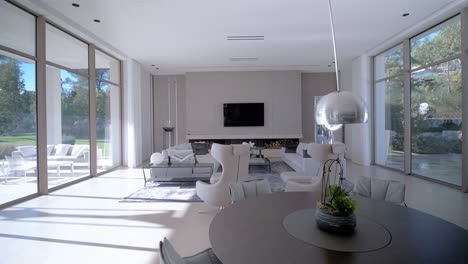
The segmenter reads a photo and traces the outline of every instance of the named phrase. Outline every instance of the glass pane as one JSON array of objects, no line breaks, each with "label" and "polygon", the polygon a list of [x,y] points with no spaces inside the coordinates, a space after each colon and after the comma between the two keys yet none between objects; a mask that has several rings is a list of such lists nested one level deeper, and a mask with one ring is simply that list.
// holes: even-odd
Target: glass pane
[{"label": "glass pane", "polygon": [[46,60],[77,71],[83,74],[88,74],[88,45],[81,41],[64,32],[49,24],[46,24]]},{"label": "glass pane", "polygon": [[462,145],[461,137],[462,135],[462,94],[461,71],[461,61],[458,59],[435,66],[423,69],[412,73],[411,78],[411,107],[412,129],[412,171],[414,173],[457,185],[461,185]]},{"label": "glass pane", "polygon": [[397,77],[376,83],[375,94],[375,163],[400,170],[404,170],[404,119],[403,88],[404,86],[402,77]]},{"label": "glass pane", "polygon": [[51,66],[47,66],[46,76],[47,86],[47,133],[48,155],[48,171],[49,187],[53,187],[90,174],[89,165],[89,151],[90,147],[89,134],[89,83],[88,78],[60,69]]},{"label": "glass pane", "polygon": [[403,46],[399,45],[375,57],[375,79],[378,80],[387,77],[402,73],[403,71]]},{"label": "glass pane", "polygon": [[16,56],[6,52],[0,51],[0,184],[0,204],[32,194],[37,193],[37,180],[36,137],[37,133],[36,122],[36,96],[35,73],[35,62],[27,59]]},{"label": "glass pane", "polygon": [[35,43],[36,17],[5,1],[0,1],[0,44],[13,49],[35,56]]},{"label": "glass pane", "polygon": [[104,53],[99,51],[100,50],[96,50],[96,77],[105,80],[111,81],[111,82],[119,84],[120,82],[120,61],[113,58]]},{"label": "glass pane", "polygon": [[120,88],[116,86],[97,80],[96,85],[96,118],[97,140],[97,144],[98,172],[120,165],[121,151],[121,132],[120,127],[121,127],[120,104]]},{"label": "glass pane", "polygon": [[461,30],[460,17],[458,16],[428,30],[412,39],[410,43],[411,47],[411,67],[412,69],[420,67],[461,53]]}]

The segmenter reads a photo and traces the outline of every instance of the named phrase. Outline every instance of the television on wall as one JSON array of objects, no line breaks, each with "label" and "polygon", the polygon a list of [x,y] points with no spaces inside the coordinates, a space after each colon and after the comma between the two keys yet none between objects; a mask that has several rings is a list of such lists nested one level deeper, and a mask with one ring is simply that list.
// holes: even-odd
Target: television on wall
[{"label": "television on wall", "polygon": [[224,127],[243,127],[264,126],[264,103],[225,103],[223,107],[224,117]]}]

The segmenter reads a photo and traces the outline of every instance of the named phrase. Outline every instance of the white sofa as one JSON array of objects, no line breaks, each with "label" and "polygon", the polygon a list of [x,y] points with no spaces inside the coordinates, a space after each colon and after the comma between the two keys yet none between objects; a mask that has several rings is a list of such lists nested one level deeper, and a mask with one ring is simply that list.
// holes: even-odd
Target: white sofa
[{"label": "white sofa", "polygon": [[[334,159],[338,156],[342,162],[344,166],[346,162],[344,158],[345,149],[345,145],[339,142],[332,144],[300,143],[297,147],[295,153],[283,153],[282,160],[286,163],[297,172],[307,175],[314,176],[318,176],[322,174],[322,166],[325,161],[329,159]],[[310,157],[303,157],[303,150],[305,150]]]},{"label": "white sofa", "polygon": [[[201,163],[209,163],[213,164],[212,174],[217,172],[219,168],[220,164],[217,160],[213,158],[211,154],[209,153],[202,155],[194,155],[191,143],[184,143],[171,147],[160,152],[153,153],[150,159],[150,163],[155,164],[167,163],[169,155],[171,158],[171,163],[183,162],[186,163],[194,163],[196,162]],[[158,177],[158,169],[151,169],[152,177]],[[203,174],[204,174],[203,168],[199,168],[198,171]],[[174,173],[178,174],[183,173],[179,170],[178,172],[174,171]],[[178,176],[183,176],[182,174]]]},{"label": "white sofa", "polygon": [[[346,160],[344,159],[345,147],[344,143],[326,144],[319,144],[313,143],[305,144],[303,143],[298,146],[296,153],[285,153],[283,160],[287,161],[297,168],[296,172],[285,172],[281,173],[281,178],[286,183],[285,192],[302,192],[306,191],[311,192],[317,192],[321,190],[322,183],[323,166],[327,160],[339,158],[343,166],[343,177],[346,177]],[[306,149],[307,154],[311,157],[306,158],[302,157],[302,149]],[[331,175],[335,175],[336,166],[331,167]],[[298,166],[299,161],[306,165],[303,167]],[[294,159],[295,163],[291,162],[291,159]]]}]

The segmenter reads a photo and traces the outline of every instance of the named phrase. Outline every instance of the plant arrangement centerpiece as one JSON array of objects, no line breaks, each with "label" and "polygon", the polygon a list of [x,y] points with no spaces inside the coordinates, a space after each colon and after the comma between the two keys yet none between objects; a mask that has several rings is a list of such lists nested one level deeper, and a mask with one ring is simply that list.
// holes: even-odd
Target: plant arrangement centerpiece
[{"label": "plant arrangement centerpiece", "polygon": [[349,193],[352,189],[352,183],[343,178],[343,169],[341,161],[338,159],[331,159],[326,161],[323,168],[322,188],[321,199],[317,204],[317,209],[315,215],[315,217],[318,228],[324,231],[333,233],[348,234],[354,231],[356,224],[356,219],[354,212],[357,204],[355,200],[350,197]]}]

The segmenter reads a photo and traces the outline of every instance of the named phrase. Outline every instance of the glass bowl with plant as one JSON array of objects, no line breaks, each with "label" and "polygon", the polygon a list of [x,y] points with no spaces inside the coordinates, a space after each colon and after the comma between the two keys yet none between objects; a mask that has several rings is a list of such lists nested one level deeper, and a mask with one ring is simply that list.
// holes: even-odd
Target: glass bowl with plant
[{"label": "glass bowl with plant", "polygon": [[323,168],[321,200],[317,204],[317,209],[315,215],[315,217],[318,228],[324,231],[334,233],[351,233],[354,231],[356,224],[356,218],[354,214],[357,204],[357,203],[349,194],[352,189],[352,183],[346,180],[343,176],[343,167],[339,158],[335,159],[331,159],[326,161]]}]

